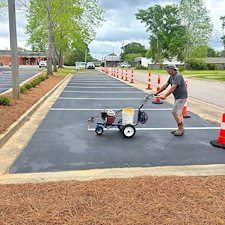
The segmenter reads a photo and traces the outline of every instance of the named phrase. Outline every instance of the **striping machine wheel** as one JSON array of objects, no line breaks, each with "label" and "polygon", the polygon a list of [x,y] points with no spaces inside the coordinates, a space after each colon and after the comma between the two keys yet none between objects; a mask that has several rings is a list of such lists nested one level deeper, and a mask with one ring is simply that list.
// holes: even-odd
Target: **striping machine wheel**
[{"label": "striping machine wheel", "polygon": [[136,130],[134,126],[130,124],[126,124],[128,125],[123,126],[122,133],[124,137],[129,138],[133,137],[135,134]]},{"label": "striping machine wheel", "polygon": [[97,135],[101,135],[102,134],[104,130],[102,126],[97,126],[95,130],[95,131]]}]

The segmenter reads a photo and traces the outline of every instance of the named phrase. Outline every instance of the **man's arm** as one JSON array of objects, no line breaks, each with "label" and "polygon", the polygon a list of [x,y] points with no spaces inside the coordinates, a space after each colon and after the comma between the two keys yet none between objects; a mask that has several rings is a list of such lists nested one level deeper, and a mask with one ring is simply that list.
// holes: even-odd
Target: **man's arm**
[{"label": "man's arm", "polygon": [[173,84],[166,94],[161,97],[161,99],[165,100],[170,94],[174,92],[177,86],[177,84]]},{"label": "man's arm", "polygon": [[160,88],[161,89],[154,94],[156,95],[160,93],[166,89],[169,85],[168,83],[165,84]]}]

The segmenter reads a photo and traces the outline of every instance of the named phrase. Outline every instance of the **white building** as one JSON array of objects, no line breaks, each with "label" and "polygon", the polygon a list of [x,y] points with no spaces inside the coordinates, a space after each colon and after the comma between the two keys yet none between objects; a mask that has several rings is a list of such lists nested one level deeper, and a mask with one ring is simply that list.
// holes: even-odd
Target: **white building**
[{"label": "white building", "polygon": [[178,65],[182,65],[184,64],[178,61],[174,60],[168,61],[169,60],[165,60],[162,64],[158,64],[152,63],[154,62],[150,59],[145,58],[147,57],[137,57],[136,59],[135,57],[135,61],[136,63],[140,63],[140,65],[147,67],[149,69],[163,69],[167,66],[165,65],[172,64]]},{"label": "white building", "polygon": [[138,63],[140,63],[141,67],[142,66],[148,67],[149,64],[152,64],[152,60],[150,59],[145,58],[147,57],[137,57],[136,59],[135,57],[135,62]]}]

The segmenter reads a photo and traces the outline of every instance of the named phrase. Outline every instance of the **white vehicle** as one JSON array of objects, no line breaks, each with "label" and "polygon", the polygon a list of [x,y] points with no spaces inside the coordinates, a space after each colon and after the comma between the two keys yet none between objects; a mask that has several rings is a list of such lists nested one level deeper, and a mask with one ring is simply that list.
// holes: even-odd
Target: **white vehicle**
[{"label": "white vehicle", "polygon": [[39,64],[39,68],[43,67],[47,67],[47,62],[45,61],[40,61]]},{"label": "white vehicle", "polygon": [[120,66],[122,68],[130,68],[131,66],[132,65],[126,62],[121,62],[123,63],[119,63],[118,66]]},{"label": "white vehicle", "polygon": [[93,62],[88,62],[87,65],[87,69],[95,69],[95,66]]}]

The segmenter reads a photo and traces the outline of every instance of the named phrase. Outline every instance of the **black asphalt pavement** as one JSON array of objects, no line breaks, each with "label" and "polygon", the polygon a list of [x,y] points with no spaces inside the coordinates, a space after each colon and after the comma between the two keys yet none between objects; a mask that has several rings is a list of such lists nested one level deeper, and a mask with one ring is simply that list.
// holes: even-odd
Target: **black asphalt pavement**
[{"label": "black asphalt pavement", "polygon": [[[3,93],[11,88],[12,88],[12,83],[11,68],[9,67],[0,67],[0,94]],[[19,67],[19,82],[20,84],[29,79],[35,75],[39,72],[40,72],[44,69],[40,69],[37,67]]]},{"label": "black asphalt pavement", "polygon": [[[214,147],[210,144],[210,140],[217,139],[220,127],[216,126],[205,121],[195,114],[189,113],[191,118],[185,118],[185,127],[186,131],[184,135],[180,137],[176,137],[170,133],[176,128],[175,121],[171,114],[172,105],[164,101],[163,104],[153,104],[150,100],[143,108],[148,115],[148,121],[144,126],[140,124],[136,126],[136,134],[131,138],[124,138],[120,131],[114,127],[103,132],[103,135],[96,135],[94,130],[96,122],[102,120],[98,118],[89,128],[86,123],[90,117],[100,117],[102,109],[111,109],[116,110],[129,107],[137,109],[146,93],[110,76],[94,71],[89,70],[87,73],[74,75],[37,130],[30,141],[10,169],[10,173],[22,173],[45,172],[110,168],[145,167],[194,165],[225,164],[225,151]],[[136,112],[134,120],[136,121]]]}]

